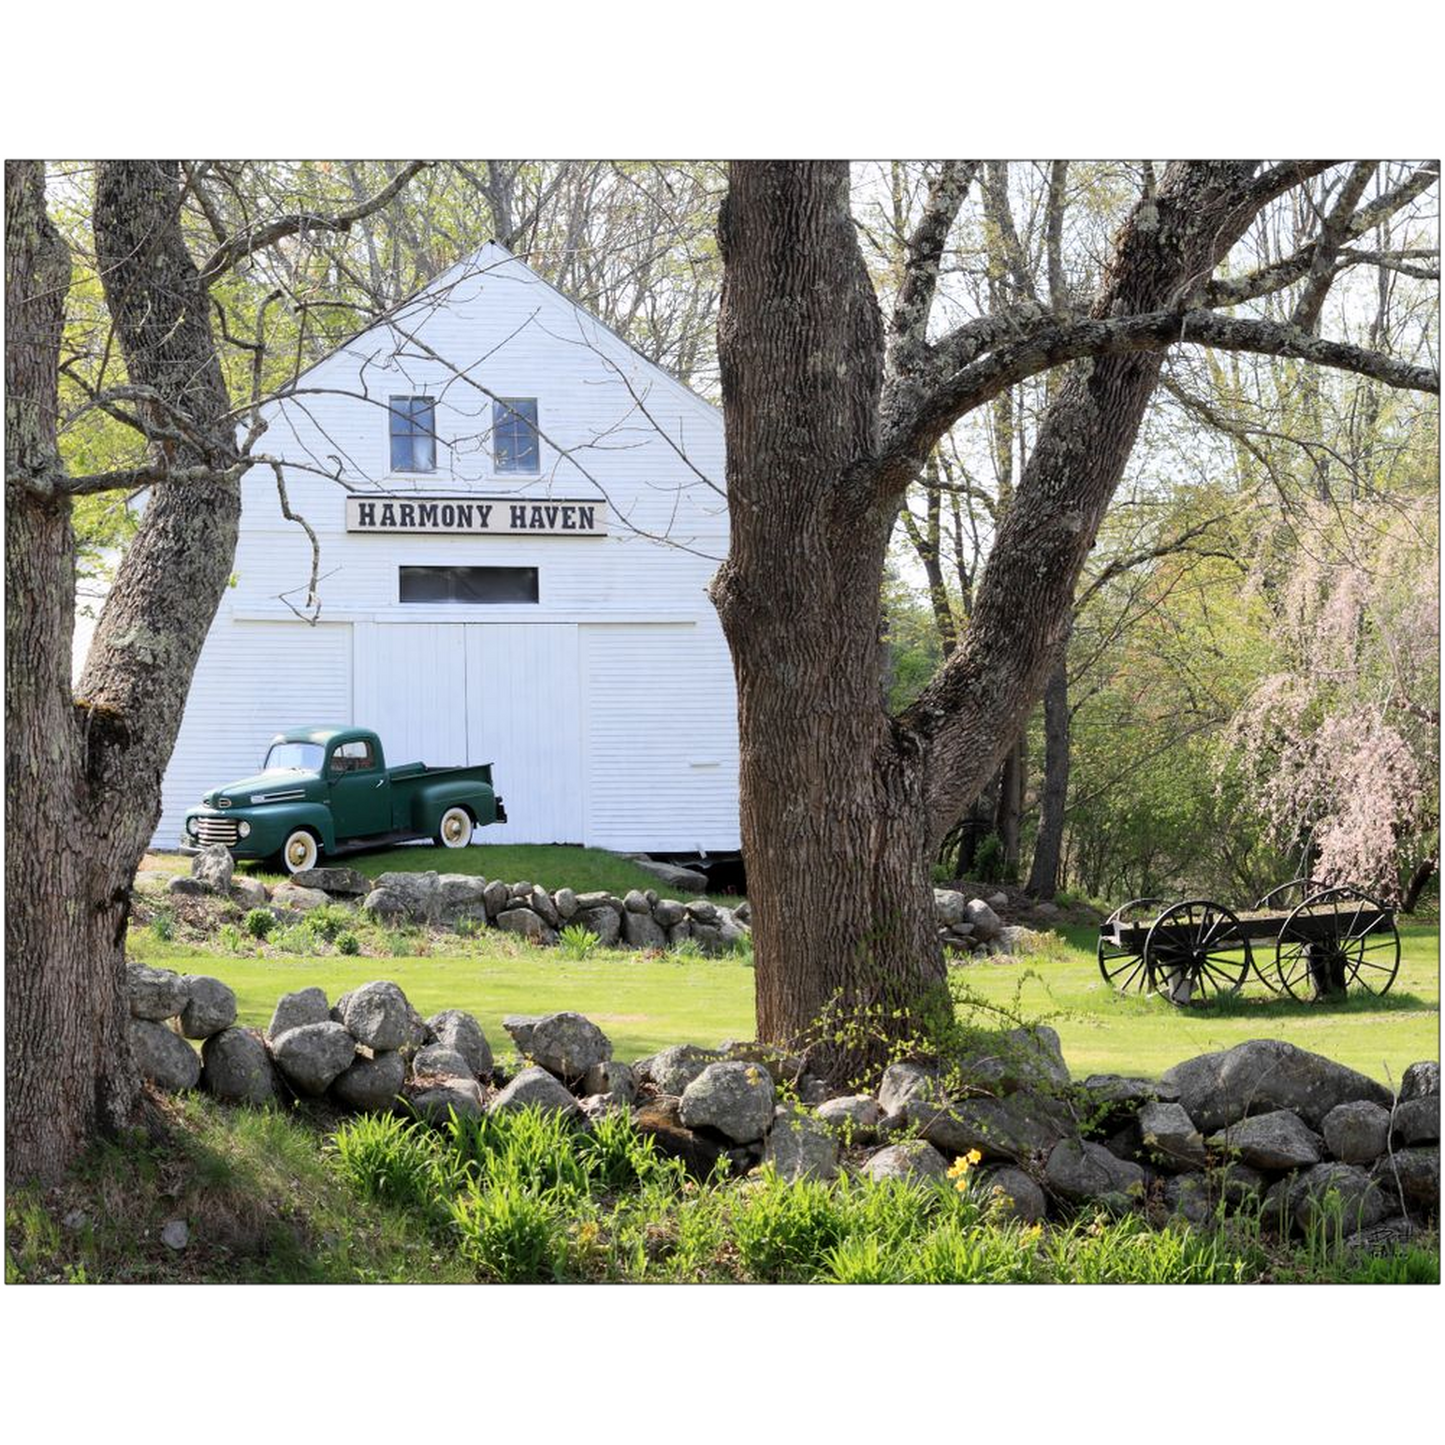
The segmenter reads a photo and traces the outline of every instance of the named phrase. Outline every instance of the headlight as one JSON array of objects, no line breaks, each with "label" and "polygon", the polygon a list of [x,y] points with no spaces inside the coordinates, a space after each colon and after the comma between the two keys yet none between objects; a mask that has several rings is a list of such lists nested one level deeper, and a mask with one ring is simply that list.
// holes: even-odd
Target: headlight
[{"label": "headlight", "polygon": [[187,817],[185,826],[187,835],[193,838],[197,836],[197,825],[194,817]]},{"label": "headlight", "polygon": [[245,838],[249,836],[251,829],[249,823],[245,821],[241,821],[238,826],[238,834],[240,838]]}]

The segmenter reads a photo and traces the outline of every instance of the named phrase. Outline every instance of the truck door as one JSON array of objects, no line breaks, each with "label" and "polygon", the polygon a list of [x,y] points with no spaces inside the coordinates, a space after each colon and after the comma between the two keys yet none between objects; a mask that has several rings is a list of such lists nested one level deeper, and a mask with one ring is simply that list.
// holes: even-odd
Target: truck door
[{"label": "truck door", "polygon": [[346,839],[392,832],[390,781],[373,745],[364,739],[337,744],[328,763],[327,776],[338,843]]}]

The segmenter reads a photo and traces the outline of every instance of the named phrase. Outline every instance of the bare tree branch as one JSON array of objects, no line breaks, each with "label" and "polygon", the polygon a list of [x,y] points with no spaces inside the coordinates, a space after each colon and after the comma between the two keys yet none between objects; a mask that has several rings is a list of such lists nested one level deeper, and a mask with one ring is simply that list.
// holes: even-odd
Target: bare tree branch
[{"label": "bare tree branch", "polygon": [[217,249],[201,269],[201,284],[209,285],[236,263],[254,252],[289,236],[310,231],[345,233],[356,222],[383,208],[400,193],[415,175],[433,162],[415,161],[407,164],[392,181],[369,199],[348,210],[329,216],[311,212],[298,212],[279,217],[265,224],[248,228],[232,237]]}]

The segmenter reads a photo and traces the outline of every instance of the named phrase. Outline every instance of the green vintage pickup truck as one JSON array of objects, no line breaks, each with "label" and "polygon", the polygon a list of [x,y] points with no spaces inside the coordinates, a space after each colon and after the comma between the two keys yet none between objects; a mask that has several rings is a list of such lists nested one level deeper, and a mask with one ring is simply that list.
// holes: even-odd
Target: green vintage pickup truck
[{"label": "green vintage pickup truck", "polygon": [[493,794],[491,764],[458,768],[428,768],[416,762],[387,769],[379,736],[367,729],[313,727],[288,730],[274,737],[260,773],[209,792],[185,820],[185,853],[219,842],[240,859],[278,859],[290,874],[317,866],[319,859],[362,848],[427,838],[447,848],[467,847],[475,827],[507,820],[501,798]]}]

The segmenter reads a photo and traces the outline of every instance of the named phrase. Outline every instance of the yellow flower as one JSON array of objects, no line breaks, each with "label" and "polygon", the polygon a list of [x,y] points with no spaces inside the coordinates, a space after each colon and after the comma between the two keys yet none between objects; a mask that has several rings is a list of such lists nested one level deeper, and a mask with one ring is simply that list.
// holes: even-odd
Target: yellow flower
[{"label": "yellow flower", "polygon": [[970,1165],[976,1165],[980,1163],[983,1157],[980,1151],[976,1148],[971,1150],[964,1156]]},{"label": "yellow flower", "polygon": [[956,1159],[954,1163],[947,1172],[947,1177],[957,1179],[965,1177],[971,1167],[971,1162],[967,1156],[963,1156]]}]

